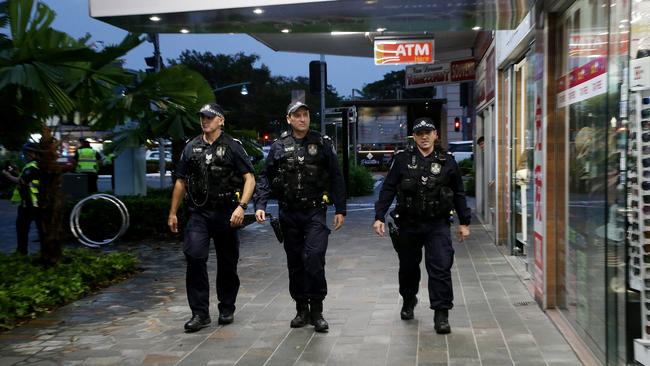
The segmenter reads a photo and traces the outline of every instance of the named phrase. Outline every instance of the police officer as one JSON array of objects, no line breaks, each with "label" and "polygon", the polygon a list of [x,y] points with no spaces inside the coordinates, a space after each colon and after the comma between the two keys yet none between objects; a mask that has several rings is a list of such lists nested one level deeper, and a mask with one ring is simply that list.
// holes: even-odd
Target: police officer
[{"label": "police officer", "polygon": [[17,239],[17,252],[24,255],[28,255],[28,236],[31,223],[35,222],[39,236],[42,240],[43,227],[41,210],[39,204],[40,172],[37,161],[38,154],[40,150],[39,145],[33,142],[28,142],[23,146],[22,151],[27,162],[23,169],[18,177],[13,176],[7,170],[3,170],[3,175],[9,180],[17,185],[12,198],[12,202],[19,204],[17,211],[16,227]]},{"label": "police officer", "polygon": [[80,138],[79,141],[81,145],[74,154],[75,168],[76,172],[85,174],[88,178],[88,193],[96,193],[98,190],[97,184],[99,167],[101,163],[101,155],[93,149],[85,138]]},{"label": "police officer", "polygon": [[203,134],[191,140],[184,149],[176,171],[177,179],[174,186],[168,224],[172,232],[178,232],[177,210],[182,198],[186,195],[190,215],[185,231],[183,249],[187,261],[186,284],[188,300],[193,316],[185,325],[186,332],[193,332],[207,326],[211,321],[209,311],[209,282],[207,268],[210,238],[213,239],[217,257],[217,268],[216,287],[219,313],[218,324],[230,324],[234,321],[235,303],[240,283],[237,271],[239,252],[238,228],[242,225],[245,211],[254,191],[255,182],[252,165],[240,142],[223,132],[224,112],[218,104],[210,103],[202,107],[199,112]]},{"label": "police officer", "polygon": [[433,121],[429,118],[419,118],[414,121],[413,136],[416,146],[396,154],[381,189],[378,200],[375,204],[375,221],[373,225],[374,230],[379,236],[384,236],[385,228],[385,216],[395,196],[397,196],[397,206],[391,214],[397,226],[391,230],[391,238],[399,259],[399,292],[403,299],[403,305],[400,315],[403,320],[413,319],[420,279],[420,263],[422,259],[422,246],[425,253],[425,263],[428,275],[428,285],[430,308],[435,310],[434,321],[435,331],[441,335],[451,331],[448,319],[448,310],[453,307],[453,292],[451,274],[454,253],[450,231],[450,210],[455,209],[459,218],[458,234],[460,242],[469,236],[470,210],[467,206],[460,171],[452,155],[435,146],[437,134]]},{"label": "police officer", "polygon": [[287,107],[287,121],[291,128],[291,133],[285,132],[271,146],[263,172],[259,176],[255,199],[256,217],[259,223],[264,222],[267,202],[272,192],[277,196],[280,208],[279,216],[288,266],[290,295],[296,302],[297,314],[289,325],[294,328],[303,327],[308,323],[313,324],[316,332],[328,332],[329,326],[322,314],[323,308],[323,301],[327,293],[327,286],[324,267],[330,231],[326,224],[326,205],[333,201],[335,208],[334,229],[338,230],[343,224],[346,211],[345,187],[331,139],[315,131],[309,129],[310,119],[308,105],[297,101]]}]

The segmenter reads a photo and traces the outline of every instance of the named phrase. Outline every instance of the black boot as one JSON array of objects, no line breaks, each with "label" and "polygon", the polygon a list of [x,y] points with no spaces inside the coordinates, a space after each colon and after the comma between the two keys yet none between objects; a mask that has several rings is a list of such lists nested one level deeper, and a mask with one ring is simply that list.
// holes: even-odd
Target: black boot
[{"label": "black boot", "polygon": [[436,333],[441,334],[447,334],[451,332],[451,330],[448,319],[448,312],[447,308],[442,310],[435,310],[434,321],[434,326]]},{"label": "black boot", "polygon": [[317,332],[328,332],[329,326],[327,322],[323,317],[322,313],[323,309],[323,305],[322,301],[311,300],[310,307],[310,311],[311,323],[315,328],[313,329]]},{"label": "black boot", "polygon": [[211,322],[210,316],[206,317],[202,317],[196,314],[192,316],[192,317],[189,321],[185,323],[184,327],[186,332],[191,333],[191,332],[195,332],[203,328],[208,326]]},{"label": "black boot", "polygon": [[415,297],[404,299],[403,301],[403,305],[400,314],[402,320],[410,320],[414,318],[414,308],[418,302],[418,301],[417,297],[413,296]]},{"label": "black boot", "polygon": [[303,327],[308,324],[310,317],[309,309],[309,305],[308,301],[296,301],[296,308],[297,312],[296,316],[292,319],[290,324],[291,328],[299,328]]}]

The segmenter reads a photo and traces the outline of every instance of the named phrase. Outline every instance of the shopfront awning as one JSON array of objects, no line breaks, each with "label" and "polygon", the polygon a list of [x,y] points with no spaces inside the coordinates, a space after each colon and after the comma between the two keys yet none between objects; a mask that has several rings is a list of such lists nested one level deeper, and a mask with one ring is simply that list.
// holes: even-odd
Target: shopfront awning
[{"label": "shopfront awning", "polygon": [[141,33],[246,33],[275,50],[340,55],[372,57],[372,41],[379,37],[433,37],[436,41],[436,54],[453,54],[471,47],[477,30],[514,29],[530,9],[530,0],[516,1],[481,0],[337,0],[328,1],[246,0],[218,1],[207,0],[89,0],[90,16],[132,32]]}]

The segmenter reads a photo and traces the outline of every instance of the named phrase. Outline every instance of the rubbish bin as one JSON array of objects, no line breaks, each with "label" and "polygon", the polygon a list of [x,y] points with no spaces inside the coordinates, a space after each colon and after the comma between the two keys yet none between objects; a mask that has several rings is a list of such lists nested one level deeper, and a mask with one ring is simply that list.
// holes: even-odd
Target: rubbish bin
[{"label": "rubbish bin", "polygon": [[62,175],[62,190],[67,200],[68,199],[80,199],[89,196],[88,187],[88,177],[86,174],[72,173],[66,173]]}]

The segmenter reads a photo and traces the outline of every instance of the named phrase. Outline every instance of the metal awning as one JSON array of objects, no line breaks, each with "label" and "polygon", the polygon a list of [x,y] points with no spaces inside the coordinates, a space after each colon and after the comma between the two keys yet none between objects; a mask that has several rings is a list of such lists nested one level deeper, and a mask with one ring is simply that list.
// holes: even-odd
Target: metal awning
[{"label": "metal awning", "polygon": [[[141,33],[178,33],[182,30],[192,33],[247,33],[276,51],[286,51],[372,57],[372,39],[385,36],[432,37],[436,40],[436,54],[449,55],[435,58],[446,59],[454,58],[454,52],[460,52],[459,57],[466,57],[467,50],[472,46],[477,30],[514,29],[530,9],[531,0],[512,1],[478,0],[336,0],[329,1],[243,0],[222,1],[204,0],[110,0],[89,0],[90,16],[132,32]],[[339,32],[356,32],[351,34],[343,34]]]}]

